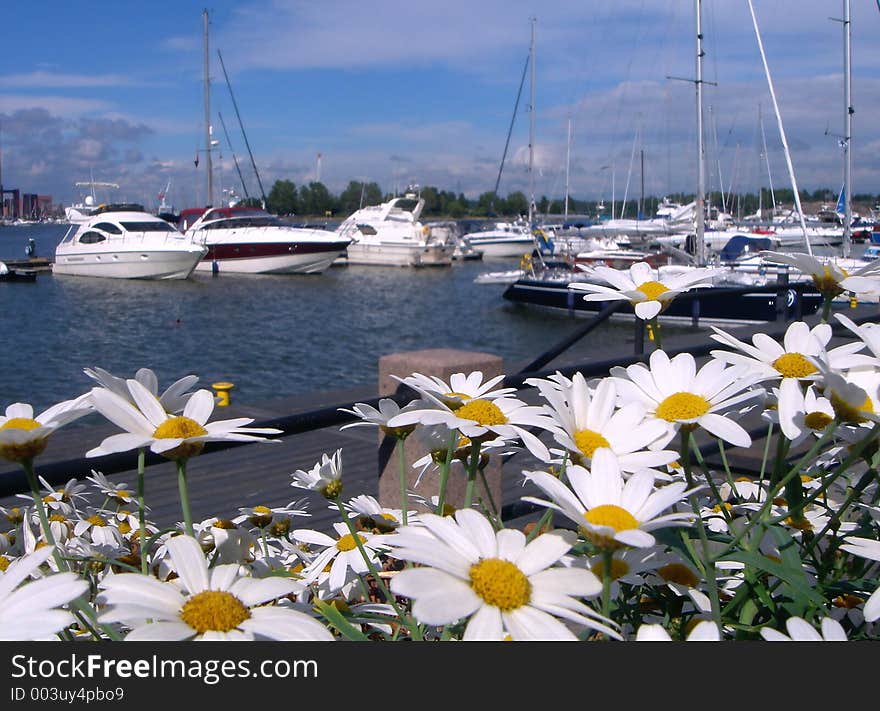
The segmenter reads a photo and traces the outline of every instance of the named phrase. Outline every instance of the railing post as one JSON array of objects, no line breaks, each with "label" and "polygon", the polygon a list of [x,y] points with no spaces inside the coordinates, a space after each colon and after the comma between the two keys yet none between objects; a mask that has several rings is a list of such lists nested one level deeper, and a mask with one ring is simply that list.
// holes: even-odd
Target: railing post
[{"label": "railing post", "polygon": [[[453,373],[481,371],[485,380],[504,373],[502,358],[491,354],[450,349],[430,349],[418,351],[402,352],[382,356],[379,360],[379,397],[387,397],[395,393],[400,383],[390,376],[405,377],[415,373],[438,377],[448,382]],[[419,473],[412,465],[415,461],[429,453],[422,441],[418,429],[404,440],[406,489],[428,500],[439,493],[439,476],[437,472],[426,472],[416,488],[415,483]],[[389,452],[386,461],[379,461],[379,501],[383,506],[398,508],[401,500],[399,459],[395,452]],[[482,498],[486,506],[490,507],[488,493],[500,512],[502,504],[501,461],[500,456],[492,456],[484,470],[489,489],[487,493],[482,481],[478,478],[476,496]],[[452,506],[459,507],[463,504],[466,485],[466,477],[461,462],[454,462],[450,472],[445,501]],[[384,436],[380,433],[380,446],[385,447],[382,443]],[[411,498],[407,508],[413,508]],[[413,392],[413,399],[419,397]]]},{"label": "railing post", "polygon": [[642,318],[635,317],[634,322],[634,355],[644,355],[645,322]]},{"label": "railing post", "polygon": [[788,306],[787,301],[789,281],[788,269],[788,265],[779,265],[777,273],[776,312],[776,321],[788,321]]}]

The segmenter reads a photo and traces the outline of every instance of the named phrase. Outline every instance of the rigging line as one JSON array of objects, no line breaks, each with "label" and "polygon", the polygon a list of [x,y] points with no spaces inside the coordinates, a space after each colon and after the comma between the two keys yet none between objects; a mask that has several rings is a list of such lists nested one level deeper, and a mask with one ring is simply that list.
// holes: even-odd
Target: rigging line
[{"label": "rigging line", "polygon": [[226,125],[221,113],[218,110],[218,115],[220,119],[228,145],[230,149],[239,178],[241,182],[244,194],[246,199],[250,198],[244,179],[242,175],[238,161],[233,147],[232,147]]},{"label": "rigging line", "polygon": [[262,182],[248,141],[234,95],[222,57],[218,48],[218,55],[233,105],[251,161],[252,166],[256,176],[260,191],[264,207],[266,203],[266,197]]},{"label": "rigging line", "polygon": [[516,99],[514,110],[511,119],[497,178],[493,192],[492,199],[490,203],[490,210],[494,213],[494,205],[497,194],[508,149],[517,113],[526,76],[530,61],[530,52],[527,56],[523,69],[522,76]]}]

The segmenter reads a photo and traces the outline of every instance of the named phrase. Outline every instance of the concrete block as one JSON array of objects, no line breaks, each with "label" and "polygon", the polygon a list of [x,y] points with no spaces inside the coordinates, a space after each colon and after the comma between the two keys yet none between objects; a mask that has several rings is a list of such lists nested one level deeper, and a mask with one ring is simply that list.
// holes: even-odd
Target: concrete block
[{"label": "concrete block", "polygon": [[[455,372],[468,373],[479,370],[483,373],[484,380],[504,373],[502,358],[492,354],[443,348],[395,353],[383,356],[379,359],[379,395],[384,396],[393,395],[400,383],[391,376],[406,377],[415,373],[439,377],[447,381]],[[416,488],[415,483],[419,471],[412,468],[413,463],[429,452],[419,440],[416,432],[405,440],[404,448],[408,491],[428,499],[439,494],[439,472],[426,472]],[[383,506],[400,508],[400,468],[397,451],[391,451],[384,468],[380,457],[379,499]],[[502,504],[501,459],[494,455],[484,470],[489,489],[488,493],[478,477],[475,498],[480,497],[488,508],[490,498],[500,510]],[[446,502],[456,508],[463,505],[467,479],[462,463],[453,463],[447,486]],[[380,431],[379,437],[380,445],[385,436]],[[414,509],[411,496],[408,509]]]}]

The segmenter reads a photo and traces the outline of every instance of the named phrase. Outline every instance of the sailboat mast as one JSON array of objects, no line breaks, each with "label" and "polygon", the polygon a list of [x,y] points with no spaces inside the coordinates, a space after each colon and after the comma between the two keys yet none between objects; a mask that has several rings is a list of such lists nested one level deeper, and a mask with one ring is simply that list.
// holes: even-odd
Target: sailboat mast
[{"label": "sailboat mast", "polygon": [[698,155],[698,190],[695,202],[696,212],[695,245],[695,259],[697,266],[704,266],[706,262],[706,248],[704,235],[705,229],[704,199],[705,191],[705,168],[703,138],[703,127],[702,62],[704,53],[702,47],[701,0],[695,0],[696,20],[696,79],[697,127]]},{"label": "sailboat mast", "polygon": [[208,28],[209,24],[208,11],[204,9],[203,13],[204,35],[204,100],[205,122],[205,141],[207,184],[207,200],[206,205],[209,207],[213,205],[213,174],[212,157],[211,153],[212,149],[210,102],[209,75],[209,49]]},{"label": "sailboat mast", "polygon": [[567,126],[567,143],[566,160],[565,183],[564,219],[567,223],[569,207],[569,187],[570,165],[571,133],[571,119],[569,116]]},{"label": "sailboat mast", "polygon": [[535,209],[534,176],[533,170],[534,158],[534,123],[535,101],[535,28],[536,18],[531,18],[530,71],[530,95],[529,114],[530,118],[529,139],[529,163],[528,167],[529,179],[529,197],[528,219],[530,227],[533,226]]},{"label": "sailboat mast", "polygon": [[759,102],[758,108],[758,112],[762,143],[763,154],[768,172],[768,180],[771,202],[771,222],[775,214],[776,210],[775,195],[774,191],[767,147],[761,106]]},{"label": "sailboat mast", "polygon": [[809,255],[813,256],[812,248],[807,231],[799,194],[789,149],[769,69],[752,1],[748,0],[749,7],[761,56],[776,117],[794,195],[795,204],[807,249]]},{"label": "sailboat mast", "polygon": [[851,33],[850,0],[843,0],[844,17],[843,21],[844,35],[844,80],[845,106],[843,147],[844,151],[844,214],[843,257],[848,258],[850,254],[852,236],[851,232],[852,214],[851,190],[852,180],[852,163],[851,146],[852,114],[854,113],[851,96]]}]

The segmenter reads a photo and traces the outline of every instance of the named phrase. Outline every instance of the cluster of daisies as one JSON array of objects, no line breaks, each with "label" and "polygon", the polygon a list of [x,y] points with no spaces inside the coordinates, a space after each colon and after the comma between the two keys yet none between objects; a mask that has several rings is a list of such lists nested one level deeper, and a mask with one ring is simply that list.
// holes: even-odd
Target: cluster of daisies
[{"label": "cluster of daisies", "polygon": [[[280,431],[252,426],[251,419],[211,420],[215,398],[190,375],[161,392],[155,375],[145,368],[126,380],[99,369],[85,371],[97,384],[87,393],[36,415],[27,403],[11,404],[0,418],[0,457],[21,464],[32,490],[2,512],[7,522],[0,534],[0,639],[251,640],[828,640],[877,639],[880,614],[880,491],[877,474],[880,457],[880,324],[859,325],[837,313],[846,342],[832,347],[832,325],[793,322],[779,342],[759,332],[748,343],[716,328],[717,349],[700,365],[691,355],[654,350],[649,359],[589,381],[580,373],[529,379],[521,392],[479,372],[453,374],[448,380],[416,373],[398,379],[416,394],[405,406],[391,399],[352,407],[352,426],[377,427],[402,447],[415,440],[426,455],[416,462],[417,478],[400,456],[400,496],[391,507],[368,495],[347,495],[341,449],[325,455],[310,469],[288,473],[292,487],[335,510],[339,520],[326,530],[311,529],[305,497],[282,507],[245,506],[230,518],[191,520],[185,466],[209,441],[270,442]],[[90,413],[100,414],[120,429],[86,452],[88,457],[127,452],[138,455],[137,482],[113,482],[99,472],[56,489],[38,475],[39,458],[55,429]],[[144,491],[143,455],[148,450],[177,462],[183,522],[162,530],[151,521]],[[489,462],[518,454],[536,464],[520,472],[528,524],[505,522],[485,478]],[[752,461],[748,475],[736,465],[737,457]]]}]

